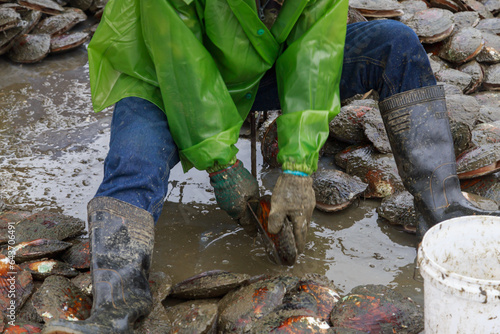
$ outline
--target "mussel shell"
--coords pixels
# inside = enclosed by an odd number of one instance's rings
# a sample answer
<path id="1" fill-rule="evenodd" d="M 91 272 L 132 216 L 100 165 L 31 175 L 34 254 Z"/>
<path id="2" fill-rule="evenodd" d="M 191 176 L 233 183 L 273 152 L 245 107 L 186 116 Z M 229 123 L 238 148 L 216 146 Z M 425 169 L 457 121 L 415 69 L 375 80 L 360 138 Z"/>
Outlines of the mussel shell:
<path id="1" fill-rule="evenodd" d="M 304 310 L 288 310 L 284 311 L 280 311 L 269 314 L 256 322 L 249 333 L 256 334 L 267 333 L 300 334 L 324 334 L 331 333 L 329 324 L 322 319 L 310 314 L 304 314 Z"/>
<path id="2" fill-rule="evenodd" d="M 72 243 L 57 240 L 43 239 L 37 239 L 32 241 L 20 243 L 10 249 L 15 252 L 15 259 L 18 263 L 27 261 L 32 260 L 38 259 L 49 256 L 54 256 L 62 252 L 71 247 Z M 5 250 L 4 253 L 5 256 Z"/>
<path id="3" fill-rule="evenodd" d="M 492 63 L 496 63 L 500 62 L 500 36 L 486 32 L 483 32 L 483 38 L 485 42 L 484 46 L 481 52 L 477 55 L 476 60 L 479 62 Z"/>
<path id="4" fill-rule="evenodd" d="M 91 256 L 90 251 L 90 241 L 87 237 L 87 239 L 77 239 L 73 241 L 73 245 L 65 252 L 61 256 L 61 260 L 62 260 L 71 266 L 76 269 L 89 269 L 90 267 Z"/>
<path id="5" fill-rule="evenodd" d="M 316 207 L 322 211 L 333 212 L 341 210 L 347 207 L 367 189 L 368 185 L 360 180 L 360 178 L 356 176 L 352 176 L 339 170 L 327 169 L 319 169 L 312 175 L 313 179 L 313 189 L 315 193 L 316 203 Z"/>
<path id="6" fill-rule="evenodd" d="M 368 139 L 380 153 L 391 153 L 392 151 L 382 118 L 380 113 L 378 109 L 372 109 L 366 113 L 363 118 L 363 126 L 365 135 Z"/>
<path id="7" fill-rule="evenodd" d="M 486 144 L 476 147 L 474 147 L 466 151 L 457 158 L 457 174 L 460 179 L 464 179 L 477 177 L 490 174 L 500 169 L 500 143 L 493 143 L 491 144 Z"/>
<path id="8" fill-rule="evenodd" d="M 52 36 L 56 36 L 61 34 L 69 30 L 78 23 L 84 21 L 86 18 L 86 14 L 73 11 L 66 11 L 60 14 L 47 17 L 38 23 L 36 27 L 30 32 L 33 34 L 48 34 Z"/>
<path id="9" fill-rule="evenodd" d="M 272 279 L 260 281 L 242 287 L 236 290 L 231 291 L 222 298 L 219 303 L 219 316 L 218 325 L 219 331 L 240 333 L 249 331 L 256 320 L 261 318 L 272 312 L 275 308 L 281 304 L 286 292 L 286 286 L 278 280 Z"/>
<path id="10" fill-rule="evenodd" d="M 500 90 L 500 63 L 499 63 L 487 67 L 485 71 L 485 78 L 483 82 L 483 87 L 490 90 L 494 90 L 496 91 Z"/>
<path id="11" fill-rule="evenodd" d="M 357 9 L 363 16 L 368 17 L 384 17 L 382 18 L 397 17 L 403 15 L 403 11 L 398 1 L 392 0 L 352 0 L 348 2 L 352 8 Z"/>
<path id="12" fill-rule="evenodd" d="M 9 240 L 9 225 L 12 225 L 25 218 L 31 215 L 31 213 L 27 211 L 4 211 L 0 213 L 0 244 L 6 244 Z"/>
<path id="13" fill-rule="evenodd" d="M 452 68 L 443 68 L 435 73 L 434 72 L 435 76 L 438 81 L 458 86 L 462 93 L 471 86 L 472 79 L 471 75 L 463 72 L 459 70 Z"/>
<path id="14" fill-rule="evenodd" d="M 330 313 L 333 309 L 334 305 L 340 300 L 340 296 L 336 290 L 327 285 L 322 284 L 313 280 L 301 280 L 298 285 L 297 290 L 299 293 L 304 292 L 311 295 L 316 301 L 317 311 L 316 316 L 321 319 L 328 321 Z"/>
<path id="15" fill-rule="evenodd" d="M 453 139 L 454 148 L 455 156 L 458 156 L 470 147 L 470 144 L 472 140 L 472 136 L 470 128 L 467 124 L 460 122 L 450 122 L 450 127 Z"/>
<path id="16" fill-rule="evenodd" d="M 493 34 L 500 35 L 500 18 L 496 17 L 498 18 L 493 18 L 485 19 L 481 20 L 477 25 L 476 28 L 484 32 L 492 33 Z"/>
<path id="17" fill-rule="evenodd" d="M 55 15 L 60 13 L 64 11 L 64 8 L 55 2 L 50 0 L 18 0 L 18 3 L 23 6 L 34 10 L 37 10 L 50 15 Z"/>
<path id="18" fill-rule="evenodd" d="M 464 90 L 464 94 L 470 94 L 474 92 L 480 88 L 483 82 L 484 78 L 484 72 L 480 64 L 476 60 L 472 60 L 460 66 L 458 69 L 459 70 L 471 76 L 471 81 L 469 85 Z"/>
<path id="19" fill-rule="evenodd" d="M 382 285 L 367 285 L 354 288 L 351 292 L 336 304 L 330 318 L 332 325 L 335 326 L 354 329 L 371 333 L 420 333 L 424 327 L 423 310 L 410 299 L 404 297 L 392 290 Z"/>
<path id="20" fill-rule="evenodd" d="M 430 44 L 442 41 L 448 37 L 452 32 L 454 28 L 453 17 L 453 13 L 448 10 L 437 8 L 429 8 L 416 13 L 408 20 L 404 22 L 406 24 L 415 31 L 421 42 Z"/>
<path id="21" fill-rule="evenodd" d="M 54 37 L 52 37 L 51 42 L 50 49 L 52 53 L 56 53 L 70 50 L 80 46 L 86 42 L 90 39 L 90 32 L 72 32 L 64 34 Z"/>
<path id="22" fill-rule="evenodd" d="M 246 274 L 235 273 L 219 270 L 211 270 L 194 276 L 184 280 L 174 285 L 171 291 L 171 296 L 177 298 L 191 299 L 219 297 L 240 286 L 248 280 L 250 276 Z"/>
<path id="23" fill-rule="evenodd" d="M 47 321 L 53 319 L 79 320 L 83 320 L 89 317 L 92 305 L 90 298 L 84 294 L 66 278 L 58 275 L 53 275 L 46 278 L 41 287 L 34 293 L 32 302 L 39 315 Z"/>
<path id="24" fill-rule="evenodd" d="M 500 120 L 498 121 L 489 123 L 477 124 L 472 131 L 471 135 L 472 139 L 472 143 L 476 146 L 481 146 L 485 144 L 497 143 L 500 142 Z"/>
<path id="25" fill-rule="evenodd" d="M 42 211 L 29 216 L 16 224 L 16 243 L 33 240 L 41 238 L 46 239 L 51 239 L 62 240 L 80 235 L 84 232 L 85 222 L 80 219 L 66 215 L 47 211 Z"/>
<path id="26" fill-rule="evenodd" d="M 15 303 L 15 310 L 20 309 L 29 297 L 33 289 L 33 281 L 32 276 L 29 272 L 22 269 L 7 257 L 0 254 L 0 312 L 4 312 L 6 316 L 12 312 L 8 309 L 11 307 L 11 293 L 16 293 L 13 299 Z"/>
<path id="27" fill-rule="evenodd" d="M 471 27 L 467 27 L 458 30 L 451 35 L 439 52 L 439 57 L 457 64 L 466 62 L 471 60 L 480 53 L 484 46 L 484 41 L 481 30 Z"/>
<path id="28" fill-rule="evenodd" d="M 0 31 L 3 31 L 14 27 L 20 22 L 21 18 L 20 14 L 15 11 L 14 9 L 8 8 L 0 8 Z"/>
<path id="29" fill-rule="evenodd" d="M 357 176 L 364 182 L 368 184 L 368 188 L 363 195 L 367 198 L 383 198 L 391 194 L 404 189 L 401 179 L 398 173 L 397 167 L 393 155 L 389 153 L 389 154 L 374 153 L 370 155 L 351 156 L 346 165 L 346 171 L 348 174 Z"/>
<path id="30" fill-rule="evenodd" d="M 33 63 L 38 62 L 47 56 L 50 51 L 50 35 L 46 34 L 32 35 L 28 34 L 17 40 L 8 53 L 9 58 L 14 62 L 23 63 Z"/>
<path id="31" fill-rule="evenodd" d="M 81 273 L 76 276 L 77 277 L 71 278 L 71 281 L 73 285 L 74 285 L 82 292 L 86 295 L 90 297 L 92 297 L 92 276 L 90 271 L 82 273 Z"/>
<path id="32" fill-rule="evenodd" d="M 350 104 L 349 105 L 342 107 L 339 113 L 329 124 L 329 132 L 330 136 L 338 140 L 351 144 L 366 142 L 367 140 L 364 131 L 363 124 L 363 120 L 366 113 L 370 112 L 373 108 L 366 106 L 357 106 Z"/>
<path id="33" fill-rule="evenodd" d="M 201 300 L 187 301 L 167 308 L 166 313 L 170 323 L 170 333 L 214 333 L 217 325 L 218 313 L 218 300 L 205 299 L 207 300 Z"/>
<path id="34" fill-rule="evenodd" d="M 461 189 L 466 192 L 474 194 L 490 199 L 494 201 L 500 206 L 500 173 L 495 173 L 481 177 L 470 179 L 465 180 L 461 180 Z"/>
<path id="35" fill-rule="evenodd" d="M 477 122 L 479 115 L 480 106 L 477 100 L 471 96 L 467 95 L 451 95 L 446 97 L 446 104 L 449 118 L 451 122 L 458 122 L 466 124 L 471 130 Z"/>
<path id="36" fill-rule="evenodd" d="M 392 225 L 402 226 L 405 232 L 412 233 L 416 233 L 417 223 L 418 222 L 414 206 L 413 197 L 409 192 L 405 190 L 391 195 L 383 199 L 380 205 L 376 210 L 380 217 L 385 219 Z"/>
<path id="37" fill-rule="evenodd" d="M 478 13 L 473 11 L 461 11 L 463 12 L 458 12 L 453 15 L 453 20 L 455 24 L 455 29 L 458 30 L 462 28 L 469 27 L 474 27 L 480 22 L 480 18 Z"/>
<path id="38" fill-rule="evenodd" d="M 43 280 L 50 276 L 55 275 L 59 275 L 67 277 L 75 277 L 80 273 L 69 265 L 60 261 L 52 259 L 46 259 L 44 260 L 40 260 L 25 262 L 19 265 L 21 268 L 31 273 L 34 279 Z"/>
<path id="39" fill-rule="evenodd" d="M 1 333 L 6 334 L 30 334 L 41 333 L 43 328 L 43 324 L 39 324 L 39 323 L 21 320 L 19 321 L 16 320 L 14 323 L 14 326 L 7 324 L 5 330 Z"/>

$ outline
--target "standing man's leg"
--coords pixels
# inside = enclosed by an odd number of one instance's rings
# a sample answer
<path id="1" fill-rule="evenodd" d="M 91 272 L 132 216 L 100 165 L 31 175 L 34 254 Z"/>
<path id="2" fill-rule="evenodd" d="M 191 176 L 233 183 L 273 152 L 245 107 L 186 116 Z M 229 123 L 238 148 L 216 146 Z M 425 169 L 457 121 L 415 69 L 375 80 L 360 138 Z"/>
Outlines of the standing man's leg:
<path id="1" fill-rule="evenodd" d="M 154 241 L 154 225 L 160 214 L 167 191 L 170 170 L 179 160 L 177 149 L 170 133 L 166 116 L 160 109 L 153 104 L 140 98 L 130 97 L 119 101 L 115 107 L 111 127 L 110 149 L 104 164 L 104 179 L 95 196 L 88 204 L 88 217 L 91 240 L 91 266 L 93 289 L 93 303 L 92 314 L 89 319 L 77 322 L 60 320 L 53 321 L 46 326 L 44 333 L 86 333 L 131 333 L 133 324 L 138 318 L 149 313 L 152 303 L 148 280 Z"/>
<path id="2" fill-rule="evenodd" d="M 380 101 L 379 106 L 398 168 L 399 173 L 407 190 L 414 196 L 415 208 L 419 217 L 418 233 L 422 237 L 428 228 L 444 220 L 465 215 L 500 215 L 500 211 L 485 211 L 475 207 L 465 199 L 461 192 L 459 179 L 456 174 L 456 161 L 443 88 L 437 85 L 426 53 L 413 30 L 398 21 L 390 20 L 360 22 L 348 25 L 347 30 L 343 70 L 340 90 L 342 99 L 374 89 L 379 93 Z"/>

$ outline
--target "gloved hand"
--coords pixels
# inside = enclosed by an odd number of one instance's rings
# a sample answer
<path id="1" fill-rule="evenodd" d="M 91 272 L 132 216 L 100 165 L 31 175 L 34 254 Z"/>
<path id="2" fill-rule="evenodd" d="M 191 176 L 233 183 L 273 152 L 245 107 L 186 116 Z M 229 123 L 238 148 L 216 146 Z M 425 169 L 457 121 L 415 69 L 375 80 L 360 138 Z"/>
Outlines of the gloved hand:
<path id="1" fill-rule="evenodd" d="M 269 232 L 273 234 L 278 234 L 285 222 L 285 219 L 289 219 L 293 226 L 294 235 L 296 248 L 298 253 L 302 253 L 304 249 L 306 240 L 307 229 L 310 223 L 313 211 L 316 203 L 314 191 L 312 187 L 312 178 L 308 176 L 300 176 L 292 174 L 284 173 L 280 175 L 274 188 L 271 200 L 271 210 L 269 215 L 268 226 Z"/>
<path id="2" fill-rule="evenodd" d="M 259 190 L 257 181 L 248 170 L 244 168 L 243 163 L 238 159 L 235 164 L 218 171 L 209 174 L 210 178 L 210 182 L 214 189 L 216 200 L 220 208 L 225 211 L 243 227 L 250 236 L 255 236 L 257 233 L 257 227 L 252 219 L 251 213 L 247 208 L 248 199 L 259 198 Z"/>

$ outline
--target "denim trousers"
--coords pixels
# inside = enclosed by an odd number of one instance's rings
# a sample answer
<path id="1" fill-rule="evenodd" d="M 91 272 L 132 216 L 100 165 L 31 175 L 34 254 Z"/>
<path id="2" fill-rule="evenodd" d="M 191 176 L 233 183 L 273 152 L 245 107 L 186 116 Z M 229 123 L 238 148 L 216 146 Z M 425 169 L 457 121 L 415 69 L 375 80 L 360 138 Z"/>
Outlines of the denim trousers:
<path id="1" fill-rule="evenodd" d="M 159 218 L 168 189 L 169 172 L 179 161 L 178 151 L 170 132 L 166 115 L 157 107 L 148 101 L 135 97 L 121 99 L 115 106 L 112 119 L 109 151 L 104 163 L 104 178 L 95 196 L 107 196 L 121 200 L 152 213 L 155 223 Z M 340 85 L 340 94 L 342 99 L 365 93 L 372 89 L 378 92 L 381 101 L 395 94 L 413 89 L 436 84 L 427 55 L 413 30 L 396 20 L 378 20 L 349 24 L 347 28 L 342 75 Z M 274 70 L 270 69 L 261 81 L 254 105 L 252 110 L 275 110 L 280 108 Z"/>

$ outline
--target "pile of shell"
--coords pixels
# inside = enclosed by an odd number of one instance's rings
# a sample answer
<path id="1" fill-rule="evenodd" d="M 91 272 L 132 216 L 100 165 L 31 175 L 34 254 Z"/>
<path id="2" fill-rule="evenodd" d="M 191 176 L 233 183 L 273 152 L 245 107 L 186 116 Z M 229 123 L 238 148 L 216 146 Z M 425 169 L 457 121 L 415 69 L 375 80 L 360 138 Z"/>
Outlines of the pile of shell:
<path id="1" fill-rule="evenodd" d="M 88 41 L 91 37 L 96 28 L 107 0 L 17 0 L 1 0 L 0 11 L 0 55 L 6 55 L 10 60 L 20 63 L 33 63 L 41 61 L 49 54 L 58 53 L 76 48 Z M 79 29 L 84 21 L 89 22 L 95 21 L 93 26 L 83 29 Z"/>
<path id="2" fill-rule="evenodd" d="M 92 304 L 90 293 L 91 286 L 89 240 L 82 237 L 86 225 L 82 220 L 60 214 L 44 211 L 33 214 L 29 212 L 5 209 L 0 214 L 0 333 L 36 333 L 41 331 L 44 322 L 54 318 L 83 319 L 89 317 Z"/>
<path id="3" fill-rule="evenodd" d="M 421 308 L 411 300 L 386 287 L 379 285 L 358 286 L 342 298 L 327 277 L 316 274 L 306 274 L 303 278 L 287 275 L 272 276 L 264 275 L 256 276 L 213 270 L 187 279 L 172 286 L 170 278 L 162 272 L 152 273 L 149 278 L 153 299 L 153 308 L 151 314 L 139 323 L 135 333 L 313 333 L 420 333 L 423 328 L 423 313 Z M 83 221 L 65 215 L 43 211 L 35 214 L 7 209 L 0 213 L 0 333 L 40 333 L 48 322 L 55 319 L 78 321 L 89 317 L 92 305 L 92 284 L 89 269 L 90 263 L 89 240 L 81 237 L 85 226 Z"/>
<path id="4" fill-rule="evenodd" d="M 402 21 L 414 30 L 428 53 L 433 72 L 439 84 L 445 86 L 446 100 L 453 136 L 459 176 L 463 190 L 470 201 L 485 209 L 496 210 L 500 204 L 500 94 L 500 20 L 500 0 L 485 0 L 480 2 L 473 0 L 407 0 L 399 2 L 394 0 L 350 0 L 349 23 L 377 19 L 393 19 Z M 379 216 L 411 233 L 415 232 L 416 220 L 412 196 L 405 191 L 398 173 L 378 107 L 378 98 L 375 92 L 368 92 L 363 96 L 357 96 L 344 102 L 341 111 L 330 124 L 330 137 L 320 153 L 334 160 L 336 169 L 319 169 L 313 176 L 318 209 L 328 212 L 343 210 L 359 197 L 383 199 L 378 210 Z M 263 159 L 272 167 L 277 167 L 277 131 L 275 118 L 279 115 L 279 111 L 269 113 L 267 118 L 260 127 Z"/>

